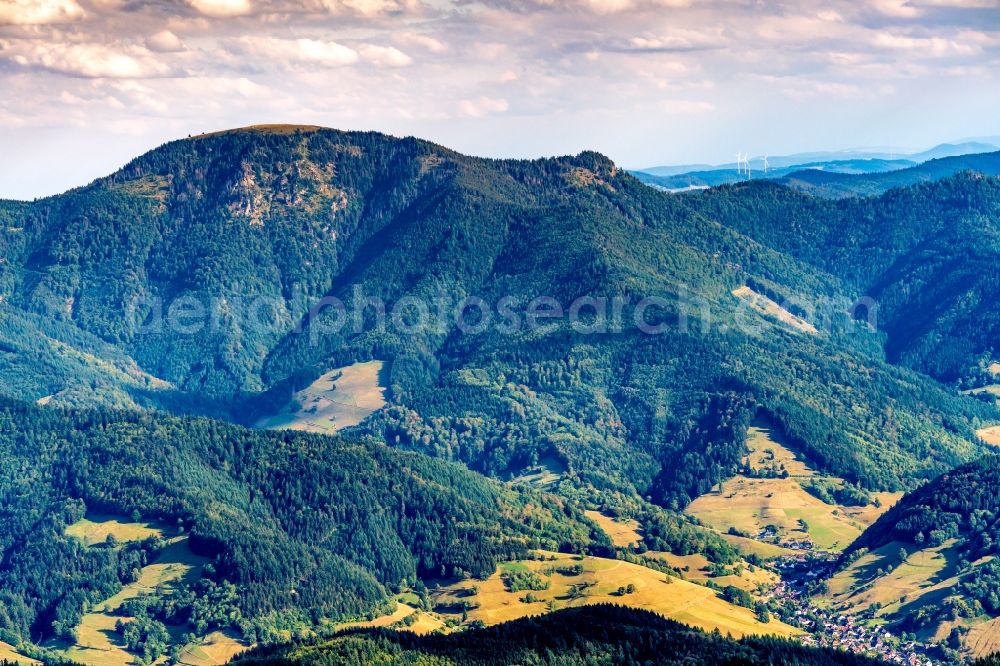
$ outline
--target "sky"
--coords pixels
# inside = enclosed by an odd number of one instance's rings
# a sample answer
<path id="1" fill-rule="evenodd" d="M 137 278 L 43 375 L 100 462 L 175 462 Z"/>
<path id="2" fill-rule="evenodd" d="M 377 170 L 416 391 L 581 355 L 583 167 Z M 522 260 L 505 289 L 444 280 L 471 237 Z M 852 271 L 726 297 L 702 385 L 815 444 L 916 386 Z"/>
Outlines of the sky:
<path id="1" fill-rule="evenodd" d="M 419 136 L 472 155 L 530 157 L 598 150 L 625 167 L 733 161 L 737 150 L 755 155 L 874 146 L 914 151 L 961 137 L 1000 135 L 1000 0 L 798 0 L 786 3 L 745 0 L 157 0 L 0 0 L 0 198 L 30 198 L 57 193 L 114 171 L 135 156 L 169 140 L 203 132 L 261 123 L 300 123 Z"/>

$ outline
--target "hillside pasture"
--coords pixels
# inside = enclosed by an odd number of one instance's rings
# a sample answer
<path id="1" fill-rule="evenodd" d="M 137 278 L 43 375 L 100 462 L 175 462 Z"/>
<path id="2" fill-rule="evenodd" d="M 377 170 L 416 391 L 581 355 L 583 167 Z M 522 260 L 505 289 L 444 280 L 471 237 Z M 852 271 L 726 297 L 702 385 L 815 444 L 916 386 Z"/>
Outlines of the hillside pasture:
<path id="1" fill-rule="evenodd" d="M 728 566 L 727 569 L 734 572 L 726 575 L 718 576 L 712 576 L 710 562 L 704 555 L 696 554 L 681 556 L 670 553 L 650 551 L 645 554 L 680 570 L 684 579 L 702 584 L 710 580 L 723 588 L 732 585 L 752 593 L 756 591 L 760 586 L 769 587 L 777 583 L 780 579 L 778 575 L 769 570 L 742 563 Z M 741 572 L 736 573 L 738 566 Z"/>
<path id="2" fill-rule="evenodd" d="M 378 360 L 353 364 L 327 372 L 309 386 L 295 393 L 292 400 L 277 413 L 257 420 L 256 427 L 267 429 L 282 429 L 331 434 L 347 427 L 355 426 L 386 404 L 385 393 L 386 387 L 383 377 L 384 363 Z"/>
<path id="3" fill-rule="evenodd" d="M 635 547 L 643 540 L 640 531 L 641 527 L 638 522 L 632 519 L 623 520 L 610 517 L 598 511 L 586 511 L 585 515 L 596 523 L 609 537 L 615 546 L 621 548 Z"/>
<path id="4" fill-rule="evenodd" d="M 39 661 L 25 656 L 17 652 L 15 648 L 9 644 L 2 641 L 0 641 L 0 662 L 4 661 L 12 663 L 27 664 L 35 665 L 36 664 L 42 664 Z"/>
<path id="5" fill-rule="evenodd" d="M 986 443 L 993 446 L 1000 446 L 1000 426 L 993 426 L 978 430 L 977 435 Z"/>
<path id="6" fill-rule="evenodd" d="M 899 494 L 885 493 L 876 495 L 880 505 L 871 504 L 865 507 L 847 506 L 826 503 L 804 489 L 804 485 L 813 480 L 819 480 L 839 485 L 843 483 L 842 479 L 821 476 L 800 456 L 788 447 L 776 429 L 765 420 L 756 420 L 748 430 L 747 445 L 749 452 L 744 464 L 750 468 L 752 475 L 739 474 L 693 501 L 687 508 L 687 512 L 718 531 L 727 534 L 734 530 L 737 534 L 787 545 L 811 543 L 817 549 L 835 551 L 843 550 L 899 498 Z"/>
<path id="7" fill-rule="evenodd" d="M 479 620 L 489 625 L 563 608 L 601 603 L 612 603 L 650 610 L 683 623 L 710 631 L 717 628 L 723 633 L 739 637 L 752 634 L 761 635 L 794 636 L 800 631 L 773 618 L 768 624 L 759 622 L 752 611 L 726 602 L 712 589 L 662 573 L 640 565 L 618 560 L 545 552 L 541 552 L 545 559 L 520 561 L 503 565 L 487 580 L 460 580 L 433 589 L 433 599 L 437 607 L 451 610 L 469 604 L 468 617 L 470 621 Z M 515 571 L 533 573 L 548 584 L 548 589 L 532 591 L 509 591 L 503 576 Z M 620 595 L 618 590 L 634 585 L 634 593 Z M 439 617 L 461 617 L 458 612 L 438 613 Z M 575 566 L 583 567 L 579 574 L 572 571 Z"/>
<path id="8" fill-rule="evenodd" d="M 126 600 L 158 590 L 168 592 L 181 584 L 194 582 L 200 576 L 202 567 L 209 559 L 194 554 L 189 548 L 187 538 L 183 536 L 173 536 L 169 543 L 150 564 L 142 568 L 139 580 L 123 587 L 118 593 L 96 605 L 85 615 L 76 629 L 76 642 L 72 644 L 57 640 L 48 641 L 44 646 L 53 649 L 62 657 L 87 666 L 126 666 L 137 662 L 135 656 L 126 650 L 114 629 L 118 620 L 128 621 L 132 618 L 113 615 L 114 611 Z M 139 525 L 122 523 L 132 530 L 137 530 Z M 219 665 L 225 661 L 213 662 Z"/>
<path id="9" fill-rule="evenodd" d="M 939 546 L 915 550 L 913 546 L 894 541 L 866 554 L 837 573 L 828 582 L 828 591 L 813 598 L 814 603 L 835 612 L 854 616 L 869 615 L 876 603 L 875 621 L 881 623 L 895 623 L 926 607 L 937 609 L 947 597 L 960 594 L 958 585 L 965 576 L 975 575 L 975 568 L 990 560 L 986 557 L 974 563 L 972 572 L 960 572 L 961 556 L 953 539 Z M 924 641 L 945 641 L 954 627 L 964 625 L 969 631 L 963 638 L 963 650 L 974 657 L 981 657 L 1000 650 L 1000 618 L 980 617 L 946 621 L 924 627 L 916 633 Z M 907 552 L 905 560 L 900 557 L 902 550 Z"/>
<path id="10" fill-rule="evenodd" d="M 232 631 L 214 631 L 198 641 L 185 647 L 178 656 L 177 663 L 186 666 L 216 666 L 227 663 L 235 656 L 253 647 L 239 639 Z"/>
<path id="11" fill-rule="evenodd" d="M 165 532 L 163 527 L 149 522 L 132 522 L 117 516 L 102 514 L 88 514 L 88 516 L 67 527 L 65 531 L 66 535 L 80 540 L 88 546 L 105 544 L 109 536 L 113 536 L 118 542 L 140 541 L 154 537 L 163 537 Z"/>

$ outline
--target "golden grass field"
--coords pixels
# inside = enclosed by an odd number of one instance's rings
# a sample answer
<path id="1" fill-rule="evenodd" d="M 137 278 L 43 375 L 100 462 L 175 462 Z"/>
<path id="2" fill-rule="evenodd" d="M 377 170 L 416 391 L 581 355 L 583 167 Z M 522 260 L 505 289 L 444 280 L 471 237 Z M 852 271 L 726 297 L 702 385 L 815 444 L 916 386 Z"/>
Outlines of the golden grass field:
<path id="1" fill-rule="evenodd" d="M 975 625 L 970 628 L 964 639 L 964 646 L 971 655 L 978 658 L 1000 652 L 1000 618 L 995 618 Z"/>
<path id="2" fill-rule="evenodd" d="M 239 639 L 232 631 L 214 631 L 202 638 L 199 642 L 185 647 L 178 656 L 178 663 L 188 666 L 216 666 L 227 663 L 234 657 L 252 647 Z"/>
<path id="3" fill-rule="evenodd" d="M 1000 426 L 993 426 L 978 430 L 977 434 L 985 443 L 995 446 L 1000 446 Z"/>
<path id="4" fill-rule="evenodd" d="M 70 526 L 65 531 L 66 535 L 80 540 L 89 546 L 105 543 L 108 536 L 113 535 L 120 542 L 139 541 L 152 537 L 164 536 L 163 528 L 150 523 L 140 522 L 128 522 L 123 518 L 109 515 L 97 514 L 92 514 Z"/>
<path id="5" fill-rule="evenodd" d="M 743 556 L 754 554 L 764 559 L 769 559 L 797 554 L 795 551 L 773 544 L 764 542 L 749 538 L 728 534 L 722 534 L 723 538 L 738 550 Z"/>
<path id="6" fill-rule="evenodd" d="M 766 316 L 799 331 L 814 334 L 818 333 L 817 329 L 810 323 L 786 310 L 777 303 L 766 296 L 758 293 L 746 285 L 732 291 L 733 295 L 747 302 L 753 309 Z"/>
<path id="7" fill-rule="evenodd" d="M 585 515 L 596 523 L 609 536 L 616 547 L 626 548 L 638 545 L 642 538 L 639 532 L 640 526 L 636 520 L 619 520 L 605 515 L 598 511 L 586 511 Z"/>
<path id="8" fill-rule="evenodd" d="M 830 579 L 828 592 L 812 599 L 818 606 L 831 608 L 841 613 L 855 615 L 865 612 L 875 603 L 882 604 L 876 616 L 880 622 L 892 622 L 924 606 L 937 606 L 950 596 L 958 593 L 957 586 L 963 577 L 969 575 L 958 573 L 960 555 L 953 540 L 936 547 L 916 550 L 899 542 L 892 542 L 863 556 Z M 974 618 L 960 621 L 948 621 L 928 627 L 916 633 L 923 640 L 942 641 L 947 639 L 952 629 L 960 623 L 970 628 L 963 641 L 965 651 L 976 658 L 1000 650 L 1000 619 Z M 900 548 L 905 548 L 908 552 L 905 562 L 900 559 Z M 972 564 L 978 567 L 992 558 L 984 558 Z"/>
<path id="9" fill-rule="evenodd" d="M 746 564 L 742 564 L 742 573 L 719 576 L 710 576 L 710 562 L 704 555 L 696 554 L 681 556 L 666 552 L 648 551 L 647 555 L 660 560 L 672 567 L 680 568 L 684 578 L 692 582 L 703 583 L 710 580 L 722 587 L 733 585 L 752 593 L 761 586 L 769 587 L 780 581 L 779 576 L 773 572 Z M 734 570 L 734 566 L 730 566 L 729 569 Z"/>
<path id="10" fill-rule="evenodd" d="M 294 430 L 330 434 L 344 428 L 359 424 L 368 416 L 385 405 L 385 387 L 381 382 L 383 361 L 369 361 L 355 364 L 327 372 L 308 387 L 296 393 L 291 403 L 276 414 L 261 419 L 255 424 L 258 428 Z"/>
<path id="11" fill-rule="evenodd" d="M 942 546 L 909 552 L 905 562 L 898 555 L 905 544 L 893 542 L 866 554 L 829 580 L 829 592 L 817 598 L 817 602 L 848 614 L 859 614 L 877 602 L 883 605 L 879 615 L 891 616 L 910 604 L 915 608 L 926 603 L 926 595 L 940 595 L 941 590 L 948 590 L 958 582 L 956 575 L 958 556 L 953 542 L 946 542 Z M 882 576 L 878 575 L 878 569 L 884 570 Z M 906 549 L 912 551 L 912 546 Z"/>
<path id="12" fill-rule="evenodd" d="M 464 580 L 445 585 L 433 591 L 434 602 L 446 606 L 466 601 L 478 606 L 468 611 L 469 620 L 479 620 L 489 625 L 563 608 L 600 603 L 613 603 L 649 610 L 689 625 L 708 630 L 717 628 L 723 633 L 738 637 L 751 634 L 762 635 L 795 636 L 801 631 L 774 619 L 766 624 L 759 622 L 750 610 L 728 603 L 707 587 L 666 575 L 649 568 L 624 561 L 545 552 L 546 561 L 528 560 L 504 564 L 486 581 Z M 536 572 L 551 583 L 549 589 L 530 593 L 537 599 L 530 603 L 524 601 L 527 591 L 511 592 L 507 590 L 502 579 L 504 571 L 517 570 Z M 551 569 L 569 567 L 580 564 L 584 571 L 577 575 L 560 573 Z M 635 593 L 618 596 L 617 590 L 630 584 L 635 586 Z M 571 586 L 588 586 L 581 596 L 571 595 Z M 440 613 L 439 617 L 459 617 L 455 614 Z M 477 588 L 475 595 L 468 592 L 473 587 Z"/>
<path id="13" fill-rule="evenodd" d="M 51 640 L 43 645 L 65 658 L 89 666 L 124 666 L 135 663 L 135 656 L 125 650 L 114 630 L 116 622 L 120 619 L 127 621 L 131 618 L 112 615 L 113 611 L 125 600 L 157 590 L 168 591 L 178 585 L 196 581 L 208 559 L 191 553 L 186 536 L 181 536 L 149 523 L 134 523 L 112 516 L 92 515 L 68 527 L 66 533 L 93 547 L 105 543 L 108 534 L 113 534 L 121 542 L 141 540 L 151 536 L 162 536 L 168 540 L 168 544 L 151 563 L 141 569 L 139 580 L 123 587 L 118 593 L 96 605 L 85 615 L 77 628 L 77 642 L 72 644 L 57 640 Z M 225 637 L 206 637 L 209 643 L 191 648 L 202 648 L 198 655 L 220 654 L 247 649 L 244 645 L 225 647 Z M 217 661 L 192 662 L 192 666 L 208 666 L 227 662 L 230 656 Z"/>
<path id="14" fill-rule="evenodd" d="M 22 664 L 41 664 L 38 660 L 33 659 L 20 654 L 14 649 L 14 647 L 0 640 L 0 661 L 16 662 Z"/>
<path id="15" fill-rule="evenodd" d="M 817 549 L 839 551 L 846 547 L 901 496 L 897 493 L 876 493 L 882 507 L 849 507 L 827 504 L 803 489 L 803 484 L 812 479 L 822 479 L 840 484 L 842 480 L 831 477 L 821 477 L 784 444 L 776 430 L 764 420 L 756 420 L 748 431 L 749 462 L 751 469 L 758 470 L 766 466 L 783 466 L 789 476 L 785 478 L 753 478 L 740 474 L 725 482 L 720 487 L 694 500 L 687 508 L 687 512 L 723 534 L 733 528 L 756 537 L 769 525 L 776 527 L 780 542 L 811 541 Z"/>
<path id="16" fill-rule="evenodd" d="M 400 630 L 421 634 L 426 634 L 438 631 L 445 631 L 446 627 L 444 621 L 432 614 L 426 613 L 402 601 L 397 601 L 397 608 L 393 613 L 368 621 L 354 622 L 337 625 L 337 629 L 387 627 L 395 627 Z M 415 619 L 409 626 L 401 625 L 402 621 L 412 615 Z"/>
<path id="17" fill-rule="evenodd" d="M 646 551 L 645 556 L 654 558 L 680 570 L 686 580 L 702 583 L 711 579 L 720 586 L 733 585 L 752 592 L 762 585 L 769 586 L 778 582 L 778 577 L 771 572 L 755 567 L 751 568 L 744 563 L 742 572 L 738 575 L 734 574 L 714 577 L 710 575 L 710 562 L 704 555 L 694 554 L 682 556 L 660 551 Z M 616 547 L 627 548 L 639 545 L 642 539 L 640 522 L 632 519 L 620 520 L 607 516 L 597 511 L 586 511 L 585 515 L 596 523 L 609 537 Z M 748 539 L 744 540 L 750 543 L 744 552 L 768 552 L 761 557 L 772 557 L 793 551 Z"/>
<path id="18" fill-rule="evenodd" d="M 993 362 L 988 366 L 988 370 L 992 375 L 996 376 L 1000 376 L 1000 362 Z"/>

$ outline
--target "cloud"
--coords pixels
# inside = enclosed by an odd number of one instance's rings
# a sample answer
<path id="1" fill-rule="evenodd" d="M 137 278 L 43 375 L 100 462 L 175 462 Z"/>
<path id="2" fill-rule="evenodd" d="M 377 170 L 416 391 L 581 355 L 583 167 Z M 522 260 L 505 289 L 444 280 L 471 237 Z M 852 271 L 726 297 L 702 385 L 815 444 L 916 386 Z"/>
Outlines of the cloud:
<path id="1" fill-rule="evenodd" d="M 902 18 L 913 18 L 921 15 L 921 10 L 917 7 L 913 6 L 909 0 L 871 0 L 872 6 L 879 12 L 888 16 Z"/>
<path id="2" fill-rule="evenodd" d="M 393 47 L 387 47 L 367 44 L 360 47 L 360 55 L 367 61 L 382 67 L 403 67 L 412 63 L 412 59 L 407 55 L 401 51 Z"/>
<path id="3" fill-rule="evenodd" d="M 0 56 L 24 67 L 40 68 L 72 76 L 88 78 L 139 78 L 165 75 L 169 69 L 143 47 L 108 45 L 93 43 L 74 43 L 13 40 L 0 43 Z"/>
<path id="4" fill-rule="evenodd" d="M 10 24 L 17 25 L 36 25 L 67 22 L 84 17 L 84 10 L 73 0 L 0 0 L 0 25 Z"/>
<path id="5" fill-rule="evenodd" d="M 417 46 L 435 54 L 441 54 L 448 51 L 447 45 L 435 38 L 428 35 L 409 32 L 397 32 L 392 35 L 393 40 L 401 44 Z"/>
<path id="6" fill-rule="evenodd" d="M 506 99 L 481 96 L 474 99 L 465 99 L 460 102 L 458 108 L 459 114 L 464 117 L 475 118 L 480 118 L 495 114 L 506 112 L 509 108 L 509 104 Z"/>
<path id="7" fill-rule="evenodd" d="M 149 37 L 146 41 L 147 47 L 153 51 L 164 53 L 179 52 L 185 49 L 183 42 L 172 32 L 168 30 L 162 30 Z"/>
<path id="8" fill-rule="evenodd" d="M 230 17 L 244 15 L 250 13 L 252 9 L 249 0 L 188 0 L 189 4 L 200 13 L 212 17 Z"/>
<path id="9" fill-rule="evenodd" d="M 359 59 L 358 51 L 336 42 L 303 38 L 297 39 L 283 39 L 267 37 L 244 37 L 239 40 L 239 44 L 247 55 L 255 56 L 258 60 L 271 61 L 279 64 L 300 63 L 318 64 L 333 67 L 355 64 Z"/>
<path id="10" fill-rule="evenodd" d="M 875 39 L 875 44 L 880 47 L 897 50 L 914 52 L 919 55 L 927 55 L 938 57 L 953 55 L 963 56 L 974 55 L 981 52 L 981 47 L 977 45 L 941 37 L 913 37 L 893 34 L 886 32 L 879 32 Z"/>

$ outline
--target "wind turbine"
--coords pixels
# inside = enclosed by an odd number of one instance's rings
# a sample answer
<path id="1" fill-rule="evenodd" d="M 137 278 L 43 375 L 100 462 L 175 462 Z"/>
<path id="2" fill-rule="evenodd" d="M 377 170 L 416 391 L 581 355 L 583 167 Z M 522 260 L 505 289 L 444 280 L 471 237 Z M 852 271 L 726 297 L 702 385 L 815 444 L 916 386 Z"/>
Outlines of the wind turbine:
<path id="1" fill-rule="evenodd" d="M 769 166 L 768 159 L 768 155 L 765 154 L 763 157 L 763 171 L 766 175 Z"/>
<path id="2" fill-rule="evenodd" d="M 737 171 L 738 177 L 742 172 L 742 152 L 737 152 L 736 157 Z"/>

